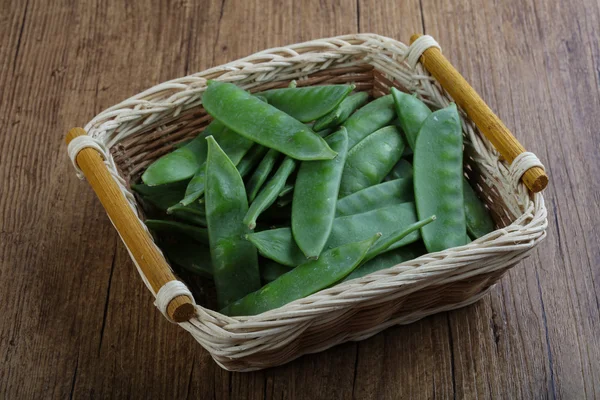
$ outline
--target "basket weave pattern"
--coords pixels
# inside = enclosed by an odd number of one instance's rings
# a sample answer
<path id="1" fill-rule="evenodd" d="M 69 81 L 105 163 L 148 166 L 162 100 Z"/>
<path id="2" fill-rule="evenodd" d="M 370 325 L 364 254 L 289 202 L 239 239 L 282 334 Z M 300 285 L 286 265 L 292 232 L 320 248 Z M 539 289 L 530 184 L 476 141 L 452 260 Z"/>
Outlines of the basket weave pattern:
<path id="1" fill-rule="evenodd" d="M 189 331 L 224 369 L 242 371 L 255 370 L 285 363 L 304 354 L 317 352 L 348 340 L 362 340 L 392 325 L 410 323 L 431 314 L 464 306 L 477 301 L 506 271 L 526 256 L 546 235 L 547 215 L 542 194 L 531 195 L 523 184 L 517 184 L 510 179 L 508 167 L 491 145 L 463 114 L 466 175 L 490 211 L 499 229 L 467 245 L 427 255 L 325 290 L 277 309 L 253 317 L 229 317 L 197 305 L 197 317 L 179 325 Z M 234 62 L 192 75 L 160 84 L 106 110 L 94 118 L 84 129 L 110 151 L 113 172 L 140 218 L 144 216 L 128 188 L 151 162 L 173 149 L 173 145 L 197 135 L 212 119 L 201 106 L 201 97 L 208 79 L 232 82 L 252 92 L 286 86 L 294 78 L 300 86 L 353 82 L 360 91 L 369 91 L 375 98 L 387 94 L 391 85 L 414 94 L 434 108 L 444 107 L 453 101 L 417 61 L 412 48 L 392 39 L 372 34 L 357 34 L 313 41 L 264 51 Z"/>

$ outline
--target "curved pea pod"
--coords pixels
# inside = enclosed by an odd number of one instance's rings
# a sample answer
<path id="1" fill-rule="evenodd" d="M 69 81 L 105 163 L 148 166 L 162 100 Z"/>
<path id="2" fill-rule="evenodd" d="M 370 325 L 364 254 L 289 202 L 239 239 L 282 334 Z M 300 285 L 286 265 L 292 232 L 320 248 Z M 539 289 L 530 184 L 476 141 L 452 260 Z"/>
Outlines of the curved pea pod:
<path id="1" fill-rule="evenodd" d="M 278 195 L 278 197 L 285 197 L 292 194 L 294 189 L 294 185 L 290 184 L 286 184 L 283 188 Z"/>
<path id="2" fill-rule="evenodd" d="M 195 274 L 208 278 L 212 278 L 213 274 L 209 248 L 203 245 L 184 238 L 177 238 L 177 241 L 160 242 L 160 248 L 171 262 L 184 269 Z"/>
<path id="3" fill-rule="evenodd" d="M 391 180 L 408 178 L 412 178 L 413 174 L 413 168 L 410 162 L 404 159 L 400 159 L 394 166 L 388 175 L 383 179 L 387 181 Z"/>
<path id="4" fill-rule="evenodd" d="M 282 275 L 290 271 L 292 268 L 282 265 L 270 260 L 266 260 L 265 262 L 260 263 L 261 278 L 263 282 L 268 283 L 274 281 Z"/>
<path id="5" fill-rule="evenodd" d="M 414 148 L 418 134 L 422 124 L 429 116 L 432 112 L 429 107 L 415 96 L 400 91 L 395 88 L 391 88 L 391 93 L 394 99 L 395 106 L 401 128 L 405 134 L 409 147 L 414 150 Z"/>
<path id="6" fill-rule="evenodd" d="M 275 202 L 280 191 L 285 185 L 286 181 L 296 167 L 296 160 L 286 157 L 274 175 L 259 194 L 251 205 L 245 216 L 243 221 L 250 229 L 254 229 L 258 216 Z"/>
<path id="7" fill-rule="evenodd" d="M 413 186 L 413 182 L 412 177 L 402 179 L 398 179 L 371 186 L 356 192 L 337 201 L 336 212 L 336 216 L 344 216 L 357 214 L 396 204 L 414 201 Z"/>
<path id="8" fill-rule="evenodd" d="M 303 298 L 330 286 L 341 280 L 353 271 L 359 264 L 369 249 L 378 240 L 379 234 L 360 242 L 346 244 L 324 252 L 318 260 L 311 260 L 282 275 L 259 290 L 246 296 L 223 309 L 221 313 L 232 316 L 241 315 L 256 315 L 282 306 L 295 300 Z"/>
<path id="9" fill-rule="evenodd" d="M 307 258 L 317 258 L 326 244 L 332 228 L 341 178 L 347 154 L 348 140 L 346 128 L 342 127 L 341 129 L 326 139 L 330 147 L 339 154 L 333 160 L 313 161 L 302 161 L 295 183 L 292 206 L 292 230 L 295 241 Z"/>
<path id="10" fill-rule="evenodd" d="M 218 138 L 215 138 L 220 147 L 227 155 L 234 165 L 237 165 L 254 144 L 251 140 L 249 140 L 230 129 L 226 128 L 219 134 Z M 205 175 L 206 169 L 204 163 L 191 180 L 186 189 L 185 197 L 181 200 L 181 204 L 188 205 L 200 198 L 204 194 L 206 179 Z"/>
<path id="11" fill-rule="evenodd" d="M 277 201 L 277 207 L 284 208 L 282 207 L 286 207 L 292 204 L 293 200 L 293 197 L 291 196 L 286 196 L 284 197 L 279 197 Z"/>
<path id="12" fill-rule="evenodd" d="M 193 203 L 189 206 L 184 206 L 180 204 L 176 204 L 168 209 L 168 213 L 177 219 L 181 220 L 188 223 L 205 227 L 207 226 L 206 216 L 203 203 L 202 205 L 197 203 Z"/>
<path id="13" fill-rule="evenodd" d="M 202 243 L 208 244 L 209 239 L 207 230 L 203 228 L 174 221 L 166 220 L 159 220 L 149 219 L 145 221 L 146 226 L 151 230 L 158 233 L 171 233 L 182 234 L 187 236 Z"/>
<path id="14" fill-rule="evenodd" d="M 418 242 L 413 244 L 392 250 L 379 255 L 361 265 L 357 268 L 342 281 L 345 282 L 354 279 L 360 278 L 369 274 L 395 266 L 399 264 L 416 258 L 427 253 L 427 251 L 421 243 Z"/>
<path id="15" fill-rule="evenodd" d="M 141 196 L 143 200 L 153 205 L 159 209 L 165 211 L 175 204 L 179 203 L 185 192 L 185 188 L 188 186 L 188 181 L 181 181 L 157 186 L 149 186 L 143 183 L 137 184 L 132 184 L 131 188 Z"/>
<path id="16" fill-rule="evenodd" d="M 255 144 L 246 154 L 240 161 L 237 166 L 238 172 L 242 178 L 246 176 L 263 158 L 269 150 L 268 148 L 257 144 Z"/>
<path id="17" fill-rule="evenodd" d="M 311 86 L 299 88 L 294 87 L 268 90 L 260 93 L 260 95 L 266 98 L 269 104 L 302 122 L 309 122 L 321 117 L 328 113 L 341 103 L 346 97 L 356 87 L 353 85 L 323 85 L 321 86 Z"/>
<path id="18" fill-rule="evenodd" d="M 314 133 L 311 129 L 292 117 L 272 106 L 261 101 L 233 84 L 215 81 L 209 81 L 202 100 L 205 108 L 211 115 L 239 134 L 257 143 L 279 151 L 293 158 L 301 160 L 331 159 L 336 156 L 323 139 Z"/>
<path id="19" fill-rule="evenodd" d="M 281 154 L 281 153 L 273 149 L 270 149 L 258 165 L 246 184 L 246 191 L 250 202 L 252 202 L 258 194 L 263 185 L 268 178 Z"/>
<path id="20" fill-rule="evenodd" d="M 244 239 L 244 235 L 249 232 L 242 220 L 248 209 L 247 199 L 243 182 L 235 166 L 212 137 L 208 137 L 208 152 L 206 170 L 206 182 L 207 190 L 205 198 L 206 213 L 210 243 L 210 249 L 213 271 L 219 306 L 223 307 L 260 287 L 260 276 L 256 249 Z"/>
<path id="21" fill-rule="evenodd" d="M 393 126 L 387 126 L 371 134 L 356 145 L 349 151 L 341 182 L 339 193 L 340 199 L 365 188 L 380 183 L 398 161 L 401 157 L 405 146 L 405 142 L 397 128 Z"/>
<path id="22" fill-rule="evenodd" d="M 466 226 L 468 234 L 472 239 L 476 239 L 494 231 L 495 227 L 494 223 L 486 207 L 477 196 L 475 192 L 467 180 L 463 178 L 463 190 L 465 210 Z"/>
<path id="23" fill-rule="evenodd" d="M 438 219 L 434 225 L 425 226 L 421 230 L 422 238 L 427 249 L 431 252 L 441 251 L 452 247 L 464 245 L 467 235 L 464 205 L 463 182 L 463 140 L 460 120 L 456 106 L 453 104 L 445 108 L 432 113 L 423 124 L 418 135 L 414 151 L 414 185 L 415 201 L 418 215 L 422 218 L 431 215 L 437 215 Z"/>
<path id="24" fill-rule="evenodd" d="M 206 138 L 210 135 L 218 136 L 226 127 L 218 122 L 213 121 L 207 128 L 188 144 L 169 153 L 161 157 L 152 163 L 142 175 L 142 181 L 149 186 L 155 186 L 190 179 L 200 168 L 206 160 Z"/>
<path id="25" fill-rule="evenodd" d="M 393 99 L 391 95 L 386 95 L 371 102 L 359 109 L 343 123 L 348 131 L 348 148 L 351 149 L 367 136 L 385 126 L 393 120 L 396 116 Z"/>
<path id="26" fill-rule="evenodd" d="M 325 248 L 329 249 L 344 244 L 362 240 L 379 232 L 383 234 L 381 241 L 385 241 L 399 229 L 417 222 L 416 211 L 413 203 L 403 203 L 363 213 L 334 219 L 333 226 Z M 279 228 L 277 229 L 267 230 L 247 235 L 247 239 L 254 244 L 262 256 L 273 260 L 281 264 L 293 267 L 305 262 L 306 258 L 295 242 L 290 228 Z M 419 231 L 414 231 L 402 239 L 393 243 L 388 250 L 403 246 L 418 240 L 420 236 Z"/>
<path id="27" fill-rule="evenodd" d="M 365 104 L 367 101 L 369 96 L 367 92 L 358 92 L 358 93 L 351 95 L 346 98 L 333 110 L 320 118 L 314 123 L 313 128 L 316 131 L 321 131 L 329 128 L 333 128 L 345 122 L 354 111 Z"/>

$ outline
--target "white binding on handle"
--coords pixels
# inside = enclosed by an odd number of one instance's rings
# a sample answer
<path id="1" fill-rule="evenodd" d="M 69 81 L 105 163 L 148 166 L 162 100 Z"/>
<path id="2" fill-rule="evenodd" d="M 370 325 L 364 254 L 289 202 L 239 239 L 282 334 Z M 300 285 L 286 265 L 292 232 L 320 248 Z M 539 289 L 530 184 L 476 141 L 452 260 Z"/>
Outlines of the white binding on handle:
<path id="1" fill-rule="evenodd" d="M 168 282 L 162 286 L 156 295 L 155 305 L 166 318 L 172 323 L 176 323 L 168 314 L 167 310 L 168 306 L 173 299 L 181 295 L 187 296 L 191 299 L 193 304 L 195 305 L 194 297 L 186 285 L 181 282 L 177 280 L 173 280 Z"/>
<path id="2" fill-rule="evenodd" d="M 523 152 L 516 157 L 513 161 L 509 167 L 510 180 L 515 188 L 520 182 L 521 178 L 526 171 L 533 167 L 540 167 L 545 171 L 544 165 L 534 153 L 530 152 Z"/>
<path id="3" fill-rule="evenodd" d="M 419 61 L 421 56 L 423 52 L 432 47 L 435 47 L 441 50 L 441 48 L 437 41 L 432 37 L 428 35 L 423 35 L 413 42 L 410 46 L 407 52 L 405 57 L 408 64 L 413 70 Z"/>

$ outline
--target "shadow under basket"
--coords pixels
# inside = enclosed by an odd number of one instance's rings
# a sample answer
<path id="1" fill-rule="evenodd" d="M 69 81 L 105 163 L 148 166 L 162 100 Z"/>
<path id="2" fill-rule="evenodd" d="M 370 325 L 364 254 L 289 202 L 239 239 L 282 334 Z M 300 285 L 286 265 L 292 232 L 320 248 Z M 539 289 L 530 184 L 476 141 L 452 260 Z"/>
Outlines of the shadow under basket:
<path id="1" fill-rule="evenodd" d="M 498 229 L 467 245 L 425 255 L 390 268 L 335 286 L 271 311 L 251 317 L 228 317 L 197 304 L 191 299 L 196 311 L 189 321 L 178 323 L 208 351 L 220 366 L 231 371 L 249 371 L 283 364 L 305 354 L 318 352 L 343 342 L 365 339 L 393 325 L 411 323 L 428 315 L 465 306 L 479 300 L 506 271 L 527 256 L 546 235 L 547 215 L 542 194 L 530 192 L 512 173 L 511 168 L 461 109 L 465 147 L 464 170 L 469 182 L 489 209 Z M 409 93 L 414 93 L 433 108 L 445 107 L 454 100 L 419 62 L 424 48 L 413 45 L 409 46 L 392 39 L 372 34 L 356 34 L 312 41 L 263 51 L 242 59 L 192 75 L 160 84 L 102 112 L 85 127 L 85 143 L 78 149 L 68 148 L 72 157 L 79 162 L 78 150 L 89 146 L 99 151 L 107 168 L 138 219 L 143 220 L 143 212 L 129 188 L 151 162 L 174 149 L 177 144 L 196 136 L 212 120 L 202 107 L 202 95 L 208 79 L 231 82 L 252 92 L 286 87 L 291 80 L 297 80 L 297 86 L 354 83 L 357 91 L 367 91 L 374 98 L 387 94 L 392 86 Z M 154 295 L 158 293 L 136 261 L 142 279 Z M 127 244 L 127 227 L 118 230 Z M 167 316 L 166 305 L 157 305 Z M 128 247 L 135 261 L 135 251 Z M 184 288 L 183 294 L 192 297 Z"/>

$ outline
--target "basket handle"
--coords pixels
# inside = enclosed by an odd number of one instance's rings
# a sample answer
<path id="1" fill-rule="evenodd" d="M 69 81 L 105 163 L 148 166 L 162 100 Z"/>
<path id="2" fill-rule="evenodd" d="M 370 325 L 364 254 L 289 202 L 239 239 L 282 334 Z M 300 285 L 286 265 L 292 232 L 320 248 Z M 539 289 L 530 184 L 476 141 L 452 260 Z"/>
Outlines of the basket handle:
<path id="1" fill-rule="evenodd" d="M 526 150 L 497 116 L 470 85 L 441 52 L 439 48 L 430 47 L 422 53 L 420 60 L 422 64 L 437 80 L 463 110 L 506 160 L 512 164 L 515 159 L 521 160 Z M 542 191 L 548 185 L 548 177 L 543 169 L 538 166 L 532 166 L 524 171 L 521 178 L 527 187 L 534 193 Z M 423 35 L 415 34 L 411 36 L 410 43 L 412 44 Z"/>
<path id="2" fill-rule="evenodd" d="M 153 289 L 155 293 L 159 293 L 160 289 L 169 282 L 177 280 L 172 271 L 145 228 L 134 212 L 109 171 L 101 155 L 97 150 L 88 147 L 83 149 L 77 154 L 76 161 L 79 167 L 92 187 L 133 258 Z M 195 307 L 191 298 L 186 295 L 178 295 L 171 300 L 166 308 L 167 315 L 175 322 L 188 322 L 195 313 Z M 82 128 L 72 128 L 66 136 L 67 145 L 75 138 L 87 134 Z"/>

